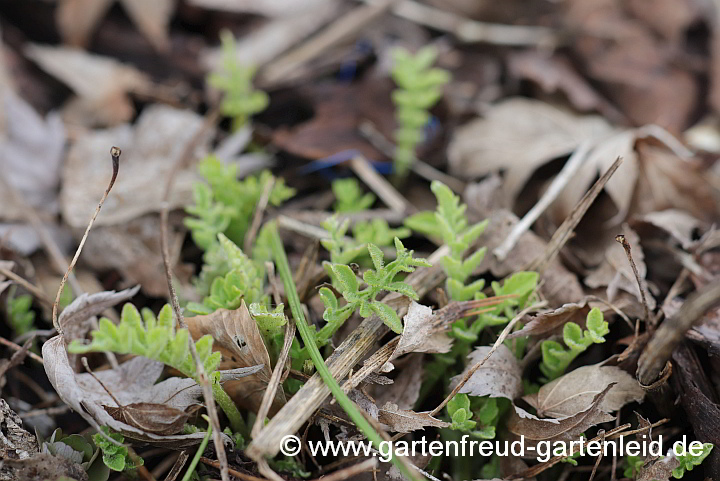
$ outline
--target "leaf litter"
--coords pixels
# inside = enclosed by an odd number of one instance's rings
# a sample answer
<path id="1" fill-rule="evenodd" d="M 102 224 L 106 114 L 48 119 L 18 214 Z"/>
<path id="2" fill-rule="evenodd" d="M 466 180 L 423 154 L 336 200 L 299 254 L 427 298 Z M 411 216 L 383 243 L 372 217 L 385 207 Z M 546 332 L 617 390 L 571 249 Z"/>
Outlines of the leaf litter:
<path id="1" fill-rule="evenodd" d="M 667 442 L 686 436 L 712 446 L 719 442 L 715 355 L 720 349 L 715 293 L 720 267 L 716 226 L 720 220 L 717 145 L 718 66 L 717 21 L 698 1 L 663 1 L 651 9 L 642 2 L 533 2 L 500 6 L 467 2 L 276 2 L 62 0 L 0 7 L 6 22 L 0 80 L 4 109 L 0 119 L 0 264 L 1 359 L 0 479 L 116 480 L 112 459 L 134 467 L 142 479 L 261 477 L 269 479 L 412 479 L 422 471 L 431 479 L 524 478 L 542 480 L 581 476 L 665 480 L 694 468 L 709 478 L 720 475 L 720 450 L 707 448 L 703 456 L 555 457 L 546 463 L 533 458 L 408 455 L 399 451 L 392 463 L 342 457 L 274 456 L 282 436 L 299 435 L 302 445 L 314 441 L 402 440 L 525 439 L 528 444 L 635 436 L 642 443 L 661 433 Z M 72 258 L 83 281 L 58 293 L 59 322 L 52 327 L 43 291 L 63 273 L 77 241 L 86 249 Z M 124 149 L 117 181 L 98 217 L 97 201 L 107 182 L 107 150 L 114 144 Z M 188 461 L 211 427 L 215 445 Z M 392 212 L 373 207 L 375 198 L 395 200 Z M 79 237 L 94 208 L 98 226 Z M 102 441 L 92 444 L 80 434 L 89 426 Z M 410 175 L 395 169 L 409 152 Z M 630 409 L 639 412 L 637 430 L 627 421 Z"/>

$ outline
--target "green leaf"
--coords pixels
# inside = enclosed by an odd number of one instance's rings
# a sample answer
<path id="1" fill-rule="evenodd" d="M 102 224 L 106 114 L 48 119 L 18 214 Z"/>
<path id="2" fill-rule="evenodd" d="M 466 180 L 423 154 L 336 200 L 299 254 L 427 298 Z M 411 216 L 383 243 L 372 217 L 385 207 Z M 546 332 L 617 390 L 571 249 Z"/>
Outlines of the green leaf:
<path id="1" fill-rule="evenodd" d="M 403 331 L 403 326 L 399 317 L 394 309 L 387 305 L 377 301 L 374 301 L 369 304 L 372 309 L 394 333 L 401 334 Z"/>

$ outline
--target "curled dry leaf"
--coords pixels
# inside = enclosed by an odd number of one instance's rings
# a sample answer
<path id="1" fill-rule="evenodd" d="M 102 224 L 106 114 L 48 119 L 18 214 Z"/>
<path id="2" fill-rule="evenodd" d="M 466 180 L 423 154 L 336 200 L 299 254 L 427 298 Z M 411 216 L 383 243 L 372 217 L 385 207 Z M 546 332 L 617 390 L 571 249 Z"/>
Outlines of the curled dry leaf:
<path id="1" fill-rule="evenodd" d="M 679 461 L 676 458 L 670 449 L 669 456 L 668 456 L 646 463 L 640 470 L 637 476 L 637 481 L 667 481 L 671 479 L 672 475 L 672 471 L 680 465 Z"/>
<path id="2" fill-rule="evenodd" d="M 398 366 L 397 374 L 393 380 L 392 384 L 388 386 L 380 388 L 375 388 L 373 395 L 377 403 L 382 405 L 388 402 L 392 402 L 398 405 L 400 409 L 411 409 L 419 397 L 424 371 L 422 362 L 423 358 L 422 354 L 416 353 L 408 356 L 397 362 Z"/>
<path id="3" fill-rule="evenodd" d="M 603 391 L 612 384 L 611 388 L 596 407 L 598 410 L 608 413 L 616 411 L 626 404 L 633 402 L 641 402 L 644 397 L 644 391 L 633 377 L 621 369 L 615 366 L 590 365 L 581 367 L 541 387 L 538 392 L 522 398 L 535 408 L 539 416 L 547 416 L 559 419 L 573 416 L 586 410 L 593 402 L 594 397 Z"/>
<path id="4" fill-rule="evenodd" d="M 200 442 L 204 436 L 203 432 L 185 435 L 158 435 L 116 419 L 106 411 L 105 406 L 115 407 L 116 404 L 99 383 L 89 374 L 78 374 L 74 372 L 69 362 L 64 339 L 60 336 L 56 336 L 43 344 L 42 350 L 45 370 L 49 380 L 62 400 L 85 419 L 94 428 L 99 430 L 101 426 L 106 426 L 128 438 L 166 447 L 179 448 L 190 446 Z M 137 403 L 164 404 L 172 408 L 183 411 L 197 402 L 198 397 L 202 395 L 202 390 L 192 379 L 172 377 L 155 385 L 163 369 L 163 364 L 141 357 L 136 357 L 114 369 L 98 372 L 96 375 L 123 405 Z"/>
<path id="5" fill-rule="evenodd" d="M 195 132 L 202 128 L 203 118 L 192 111 L 177 109 L 163 105 L 154 105 L 144 109 L 134 126 L 125 124 L 111 129 L 90 131 L 80 136 L 70 149 L 63 171 L 63 183 L 60 197 L 64 220 L 72 227 L 84 228 L 90 215 L 94 210 L 110 175 L 106 163 L 108 145 L 120 145 L 123 149 L 122 169 L 124 174 L 118 177 L 111 195 L 103 205 L 103 215 L 98 218 L 95 225 L 113 225 L 127 222 L 144 214 L 161 211 L 164 193 L 157 179 L 166 179 L 178 159 L 183 153 Z M 171 209 L 185 206 L 192 195 L 192 183 L 198 179 L 193 168 L 179 170 L 168 202 Z M 193 157 L 200 157 L 207 152 L 212 129 L 208 129 L 207 134 L 198 144 Z"/>
<path id="6" fill-rule="evenodd" d="M 103 406 L 104 409 L 115 419 L 153 434 L 162 435 L 169 435 L 176 434 L 182 430 L 185 423 L 190 415 L 184 411 L 161 404 L 141 402 L 143 403 L 132 403 L 128 405 L 112 406 Z"/>
<path id="7" fill-rule="evenodd" d="M 541 419 L 516 406 L 511 411 L 507 426 L 510 432 L 519 436 L 523 435 L 528 441 L 569 441 L 577 438 L 585 431 L 591 427 L 601 423 L 615 420 L 613 416 L 602 411 L 599 407 L 613 384 L 611 384 L 595 396 L 590 404 L 584 411 L 562 419 Z"/>
<path id="8" fill-rule="evenodd" d="M 220 365 L 220 369 L 228 369 L 248 367 L 262 365 L 261 370 L 256 373 L 237 381 L 229 381 L 225 383 L 224 387 L 233 400 L 237 404 L 256 411 L 260 406 L 263 394 L 270 380 L 272 373 L 269 355 L 256 323 L 252 318 L 243 300 L 240 308 L 233 310 L 219 309 L 210 314 L 191 317 L 186 319 L 190 333 L 194 339 L 198 339 L 204 335 L 209 334 L 214 338 L 213 349 L 222 353 L 223 360 Z M 272 405 L 271 414 L 285 403 L 284 391 L 279 387 Z"/>
<path id="9" fill-rule="evenodd" d="M 404 354 L 412 352 L 445 353 L 449 351 L 452 346 L 452 341 L 435 323 L 432 308 L 420 304 L 412 301 L 404 318 L 404 329 L 397 346 L 390 359 L 395 359 Z"/>
<path id="10" fill-rule="evenodd" d="M 652 212 L 644 215 L 639 218 L 640 221 L 650 224 L 668 233 L 685 249 L 689 249 L 694 243 L 693 235 L 695 231 L 703 226 L 703 222 L 696 218 L 692 215 L 680 209 L 667 209 L 662 211 Z"/>
<path id="11" fill-rule="evenodd" d="M 523 390 L 522 372 L 516 358 L 507 346 L 500 344 L 497 349 L 479 369 L 475 371 L 459 392 L 477 396 L 503 397 L 512 400 L 520 396 Z M 483 359 L 491 351 L 492 346 L 479 346 L 468 357 L 465 371 L 461 374 L 452 378 L 450 387 L 454 388 L 471 368 Z"/>
<path id="12" fill-rule="evenodd" d="M 409 410 L 403 410 L 399 408 L 397 404 L 388 402 L 379 409 L 378 416 L 379 421 L 389 426 L 390 430 L 395 432 L 406 433 L 418 430 L 422 430 L 427 426 L 442 428 L 450 426 L 450 424 L 432 417 L 428 412 L 420 413 Z"/>
<path id="13" fill-rule="evenodd" d="M 67 339 L 73 339 L 84 338 L 90 328 L 89 319 L 100 314 L 107 309 L 121 302 L 129 300 L 139 292 L 140 286 L 135 287 L 117 292 L 113 291 L 104 291 L 92 294 L 84 293 L 73 300 L 60 314 L 58 318 L 58 323 L 63 331 Z"/>
<path id="14" fill-rule="evenodd" d="M 527 336 L 543 338 L 562 333 L 563 326 L 568 322 L 574 322 L 580 326 L 584 326 L 587 315 L 590 311 L 590 308 L 585 301 L 578 303 L 571 303 L 565 304 L 559 308 L 549 311 L 540 313 L 532 317 L 530 321 L 526 323 L 523 329 L 514 332 L 509 335 L 508 339 Z"/>

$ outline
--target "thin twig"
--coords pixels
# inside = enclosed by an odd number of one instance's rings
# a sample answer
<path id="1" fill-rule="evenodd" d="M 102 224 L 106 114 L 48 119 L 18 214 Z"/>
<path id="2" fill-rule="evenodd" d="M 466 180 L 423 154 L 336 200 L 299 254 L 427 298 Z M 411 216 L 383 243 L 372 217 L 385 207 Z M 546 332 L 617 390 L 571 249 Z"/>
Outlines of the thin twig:
<path id="1" fill-rule="evenodd" d="M 57 311 L 64 286 L 67 281 L 69 276 L 77 261 L 87 239 L 90 230 L 101 208 L 114 184 L 118 174 L 121 151 L 118 147 L 112 147 L 110 151 L 112 162 L 112 175 L 109 183 L 95 211 L 92 216 L 74 256 L 69 265 L 62 279 L 52 307 L 52 321 L 54 326 L 58 333 L 62 336 L 63 332 L 58 322 Z"/>
<path id="2" fill-rule="evenodd" d="M 371 188 L 386 205 L 391 210 L 408 214 L 416 212 L 418 210 L 403 197 L 391 183 L 377 172 L 364 156 L 356 156 L 350 160 L 350 166 L 355 173 L 367 186 Z"/>
<path id="3" fill-rule="evenodd" d="M 252 222 L 245 238 L 243 246 L 244 251 L 247 255 L 251 255 L 251 251 L 257 234 L 261 226 L 264 213 L 270 199 L 271 193 L 276 181 L 274 176 L 272 175 L 265 185 L 262 194 L 255 207 Z"/>
<path id="4" fill-rule="evenodd" d="M 689 296 L 676 314 L 663 322 L 645 347 L 638 361 L 637 378 L 642 385 L 649 386 L 656 381 L 665 368 L 675 348 L 684 338 L 687 331 L 697 322 L 702 319 L 703 315 L 716 305 L 720 304 L 720 279 L 711 282 Z"/>
<path id="5" fill-rule="evenodd" d="M 515 246 L 520 237 L 531 227 L 540 216 L 555 200 L 577 172 L 585 161 L 592 145 L 591 141 L 584 141 L 578 147 L 566 163 L 562 170 L 555 178 L 547 190 L 538 201 L 512 229 L 501 245 L 494 249 L 493 253 L 498 260 L 502 261 Z"/>
<path id="6" fill-rule="evenodd" d="M 281 379 L 294 337 L 296 328 L 294 320 L 291 319 L 286 321 L 284 344 L 273 371 L 267 387 L 264 393 L 260 407 L 258 410 L 256 420 L 252 428 L 251 435 L 254 439 L 264 426 L 265 417 L 266 418 L 271 406 L 277 390 L 280 385 Z"/>
<path id="7" fill-rule="evenodd" d="M 542 272 L 557 255 L 570 238 L 574 230 L 589 208 L 612 176 L 622 163 L 622 157 L 618 157 L 603 175 L 594 184 L 577 204 L 565 220 L 555 232 L 549 242 L 543 254 L 530 263 L 526 270 L 531 270 Z"/>
<path id="8" fill-rule="evenodd" d="M 182 470 L 185 464 L 189 458 L 189 450 L 186 449 L 180 452 L 174 462 L 170 471 L 166 477 L 164 481 L 174 481 Z"/>
<path id="9" fill-rule="evenodd" d="M 11 270 L 0 267 L 0 273 L 6 277 L 14 281 L 26 289 L 36 297 L 40 301 L 48 305 L 48 306 L 52 306 L 53 302 L 42 290 L 25 279 L 21 276 L 11 271 Z"/>
<path id="10" fill-rule="evenodd" d="M 0 343 L 16 351 L 21 351 L 25 348 L 13 342 L 2 337 L 0 337 Z M 44 364 L 43 358 L 37 355 L 30 351 L 28 351 L 27 356 L 36 361 L 42 364 Z"/>
<path id="11" fill-rule="evenodd" d="M 177 171 L 191 158 L 196 145 L 205 133 L 217 120 L 219 116 L 219 109 L 213 108 L 206 117 L 204 122 L 186 145 L 184 150 L 173 167 L 166 182 L 160 218 L 160 239 L 162 258 L 172 306 L 175 314 L 178 326 L 182 329 L 188 329 L 181 310 L 172 278 L 172 269 L 169 251 L 168 236 L 169 198 Z M 188 337 L 188 344 L 191 355 L 196 367 L 197 378 L 198 384 L 202 387 L 203 395 L 212 430 L 212 437 L 218 459 L 221 467 L 220 472 L 223 481 L 229 481 L 227 456 L 222 438 L 219 419 L 209 379 L 203 365 L 198 356 L 195 344 L 192 337 Z"/>

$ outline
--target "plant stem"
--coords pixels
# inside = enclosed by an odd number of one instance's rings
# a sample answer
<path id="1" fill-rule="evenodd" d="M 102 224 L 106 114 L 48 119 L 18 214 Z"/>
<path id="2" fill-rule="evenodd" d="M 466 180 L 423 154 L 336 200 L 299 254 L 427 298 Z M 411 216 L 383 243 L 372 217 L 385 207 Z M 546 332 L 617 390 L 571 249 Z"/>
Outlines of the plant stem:
<path id="1" fill-rule="evenodd" d="M 383 440 L 341 388 L 328 369 L 323 358 L 316 345 L 313 332 L 307 324 L 288 261 L 276 224 L 272 222 L 268 226 L 270 234 L 271 248 L 277 271 L 282 279 L 292 314 L 295 319 L 298 331 L 313 362 L 318 373 L 330 390 L 337 402 L 345 411 L 356 426 L 371 442 L 378 451 Z M 407 479 L 416 480 L 417 476 L 397 457 L 392 453 L 391 461 Z"/>
<path id="2" fill-rule="evenodd" d="M 233 401 L 224 389 L 219 382 L 212 382 L 212 393 L 216 401 L 228 418 L 233 432 L 240 433 L 245 437 L 249 434 L 246 423 L 244 421 L 241 414 Z"/>
<path id="3" fill-rule="evenodd" d="M 207 446 L 211 435 L 212 429 L 212 425 L 208 424 L 208 430 L 205 436 L 199 446 L 197 451 L 188 468 L 185 474 L 182 479 L 182 481 L 190 481 L 191 478 L 199 461 Z"/>

